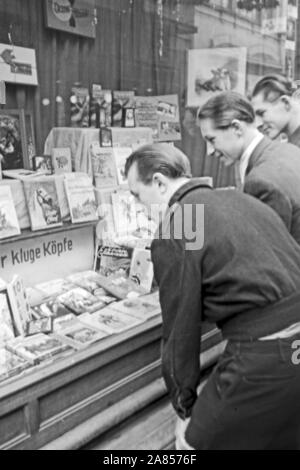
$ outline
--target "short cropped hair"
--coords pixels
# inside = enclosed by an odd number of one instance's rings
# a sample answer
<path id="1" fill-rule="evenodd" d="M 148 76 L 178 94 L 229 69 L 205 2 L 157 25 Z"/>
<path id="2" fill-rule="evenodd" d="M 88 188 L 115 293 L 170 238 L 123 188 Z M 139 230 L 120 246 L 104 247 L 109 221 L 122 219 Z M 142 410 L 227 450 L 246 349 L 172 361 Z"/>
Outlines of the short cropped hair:
<path id="1" fill-rule="evenodd" d="M 216 128 L 224 129 L 231 126 L 232 120 L 237 119 L 249 123 L 253 123 L 255 119 L 255 114 L 252 106 L 246 98 L 237 92 L 228 91 L 219 93 L 208 100 L 199 110 L 198 117 L 200 120 L 209 118 L 213 121 Z"/>
<path id="2" fill-rule="evenodd" d="M 272 102 L 276 101 L 279 97 L 284 95 L 291 96 L 295 90 L 293 83 L 284 76 L 275 74 L 271 75 L 267 75 L 258 81 L 255 86 L 252 93 L 252 97 L 262 93 L 264 101 Z"/>
<path id="3" fill-rule="evenodd" d="M 150 184 L 155 173 L 158 172 L 166 176 L 171 179 L 175 179 L 181 177 L 191 177 L 190 163 L 187 156 L 180 150 L 174 146 L 164 143 L 157 143 L 153 144 L 145 145 L 136 150 L 127 158 L 125 166 L 125 175 L 128 176 L 129 170 L 134 163 L 136 163 L 139 177 L 139 180 L 145 184 Z"/>

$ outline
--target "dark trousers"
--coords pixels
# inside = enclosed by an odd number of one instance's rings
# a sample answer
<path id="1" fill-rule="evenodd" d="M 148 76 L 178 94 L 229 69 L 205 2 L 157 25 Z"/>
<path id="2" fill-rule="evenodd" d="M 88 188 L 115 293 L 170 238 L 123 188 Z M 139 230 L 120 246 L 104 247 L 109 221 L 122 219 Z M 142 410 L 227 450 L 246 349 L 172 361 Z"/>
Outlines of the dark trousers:
<path id="1" fill-rule="evenodd" d="M 187 442 L 196 449 L 300 449 L 300 362 L 300 333 L 290 338 L 264 341 L 257 340 L 250 342 L 229 341 L 223 354 L 200 394 L 193 408 L 191 419 L 185 435 Z"/>

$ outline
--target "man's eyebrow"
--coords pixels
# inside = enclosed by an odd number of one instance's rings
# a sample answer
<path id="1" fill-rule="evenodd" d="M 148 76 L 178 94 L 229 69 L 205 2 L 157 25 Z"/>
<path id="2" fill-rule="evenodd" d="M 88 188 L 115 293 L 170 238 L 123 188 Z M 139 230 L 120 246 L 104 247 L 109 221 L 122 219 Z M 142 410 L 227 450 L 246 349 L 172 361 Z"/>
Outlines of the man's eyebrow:
<path id="1" fill-rule="evenodd" d="M 138 194 L 131 190 L 130 189 L 130 193 L 135 197 L 138 198 Z"/>

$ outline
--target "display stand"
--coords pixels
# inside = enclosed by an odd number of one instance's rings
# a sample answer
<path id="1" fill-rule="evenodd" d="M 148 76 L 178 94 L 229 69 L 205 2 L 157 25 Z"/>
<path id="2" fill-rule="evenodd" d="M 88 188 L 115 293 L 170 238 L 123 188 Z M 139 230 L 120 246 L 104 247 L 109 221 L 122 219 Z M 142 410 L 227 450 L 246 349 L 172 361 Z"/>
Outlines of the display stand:
<path id="1" fill-rule="evenodd" d="M 44 362 L 0 383 L 0 449 L 76 449 L 89 448 L 142 449 L 169 448 L 173 446 L 175 414 L 171 407 L 161 375 L 161 332 L 162 320 L 160 314 L 122 333 L 111 335 L 81 351 L 73 351 L 69 355 L 53 357 L 51 362 Z M 20 275 L 28 287 L 57 278 L 64 278 L 76 272 L 92 269 L 94 257 L 94 245 L 95 222 L 79 224 L 64 223 L 61 227 L 34 232 L 25 229 L 21 235 L 0 241 L 0 277 L 9 282 L 15 273 Z M 46 141 L 44 153 L 51 153 L 53 147 L 70 147 L 75 171 L 92 172 L 89 150 L 91 142 L 98 140 L 99 129 L 89 129 L 53 128 Z M 204 376 L 215 363 L 224 346 L 219 329 L 203 327 L 201 350 L 201 365 Z M 153 132 L 147 128 L 122 129 L 112 128 L 114 142 L 126 146 L 128 140 L 137 144 L 151 142 Z M 147 427 L 140 424 L 147 418 Z M 119 435 L 120 428 L 125 431 Z"/>

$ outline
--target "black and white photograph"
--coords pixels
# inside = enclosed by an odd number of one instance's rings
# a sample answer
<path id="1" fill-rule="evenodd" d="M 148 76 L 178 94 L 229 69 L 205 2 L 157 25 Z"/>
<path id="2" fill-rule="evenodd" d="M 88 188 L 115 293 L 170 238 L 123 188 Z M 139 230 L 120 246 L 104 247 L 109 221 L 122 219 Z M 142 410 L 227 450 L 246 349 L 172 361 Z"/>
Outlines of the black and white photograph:
<path id="1" fill-rule="evenodd" d="M 157 465 L 203 465 L 203 450 L 300 450 L 300 3 L 296 0 L 0 0 L 0 450 L 70 450 L 69 457 L 84 455 L 85 467 Z"/>

